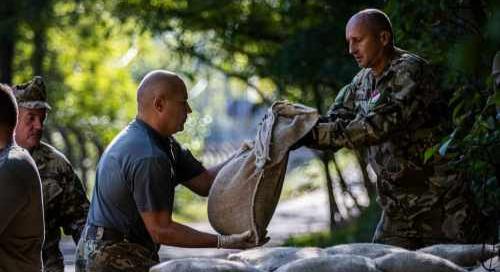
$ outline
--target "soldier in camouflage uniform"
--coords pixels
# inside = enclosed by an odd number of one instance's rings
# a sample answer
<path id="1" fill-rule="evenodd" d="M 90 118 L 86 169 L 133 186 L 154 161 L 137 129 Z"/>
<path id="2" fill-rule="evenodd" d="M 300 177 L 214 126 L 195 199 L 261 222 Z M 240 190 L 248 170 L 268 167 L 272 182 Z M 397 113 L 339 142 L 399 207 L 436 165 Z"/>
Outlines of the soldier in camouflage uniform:
<path id="1" fill-rule="evenodd" d="M 19 145 L 29 150 L 36 163 L 42 181 L 45 222 L 45 240 L 42 252 L 45 272 L 64 271 L 63 256 L 59 248 L 59 244 L 61 237 L 61 226 L 65 234 L 71 235 L 75 243 L 79 240 L 87 215 L 89 204 L 80 180 L 68 160 L 63 154 L 47 143 L 40 141 L 47 112 L 51 108 L 46 101 L 45 87 L 42 78 L 37 76 L 32 81 L 14 87 L 14 91 L 19 107 L 19 121 L 16 130 L 16 140 Z"/>
<path id="2" fill-rule="evenodd" d="M 374 237 L 374 241 L 413 249 L 437 243 L 466 243 L 476 241 L 474 235 L 480 232 L 475 228 L 476 212 L 473 206 L 462 175 L 450 170 L 446 159 L 434 157 L 426 160 L 424 156 L 425 151 L 439 143 L 443 136 L 447 134 L 443 127 L 442 116 L 438 110 L 446 106 L 437 89 L 433 88 L 428 63 L 418 56 L 395 47 L 393 41 L 392 27 L 388 18 L 382 11 L 369 9 L 358 13 L 349 20 L 346 29 L 346 38 L 349 45 L 349 51 L 363 69 L 341 90 L 327 115 L 323 117 L 310 134 L 300 142 L 314 148 L 337 150 L 343 147 L 359 150 L 367 164 L 371 165 L 377 175 L 378 200 L 383 209 L 383 213 Z"/>

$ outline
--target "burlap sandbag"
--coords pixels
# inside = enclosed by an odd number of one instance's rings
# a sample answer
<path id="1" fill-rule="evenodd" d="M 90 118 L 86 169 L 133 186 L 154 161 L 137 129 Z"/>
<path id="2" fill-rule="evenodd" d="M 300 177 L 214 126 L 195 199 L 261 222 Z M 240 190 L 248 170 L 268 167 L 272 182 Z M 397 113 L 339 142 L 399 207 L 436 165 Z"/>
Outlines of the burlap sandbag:
<path id="1" fill-rule="evenodd" d="M 271 106 L 259 126 L 255 140 L 252 144 L 246 144 L 241 148 L 236 156 L 223 167 L 215 179 L 208 198 L 208 216 L 213 229 L 222 234 L 235 234 L 250 230 L 255 234 L 257 244 L 262 240 L 267 233 L 266 229 L 274 212 L 281 193 L 290 147 L 309 132 L 315 125 L 319 117 L 317 110 L 305 106 L 284 101 L 278 101 Z"/>
<path id="2" fill-rule="evenodd" d="M 496 272 L 500 272 L 500 264 L 499 257 L 495 257 L 485 261 L 481 264 L 475 269 L 471 272 L 490 272 L 494 270 Z"/>
<path id="3" fill-rule="evenodd" d="M 338 245 L 326 248 L 325 249 L 326 252 L 331 255 L 338 254 L 351 254 L 358 255 L 374 259 L 385 255 L 390 253 L 401 252 L 406 252 L 407 250 L 402 248 L 383 244 L 371 243 L 354 243 L 352 244 L 346 244 Z"/>
<path id="4" fill-rule="evenodd" d="M 453 262 L 458 265 L 463 266 L 475 266 L 480 262 L 491 258 L 495 256 L 497 252 L 494 245 L 470 244 L 439 244 L 420 249 L 417 251 L 434 255 L 448 260 Z"/>
<path id="5" fill-rule="evenodd" d="M 298 260 L 280 267 L 276 272 L 350 272 L 354 271 L 359 272 L 380 272 L 375 266 L 373 260 L 362 256 L 347 254 L 339 254 L 325 257 L 318 257 Z"/>
<path id="6" fill-rule="evenodd" d="M 408 251 L 406 252 L 402 252 L 392 253 L 376 259 L 374 260 L 377 268 L 385 272 L 423 272 L 421 271 L 430 272 L 463 272 L 467 271 L 454 263 L 445 259 L 430 254 L 419 252 Z"/>
<path id="7" fill-rule="evenodd" d="M 261 272 L 261 270 L 245 264 L 237 262 L 220 259 L 196 258 L 186 258 L 184 259 L 180 259 L 172 260 L 165 262 L 159 264 L 150 268 L 149 272 Z"/>
<path id="8" fill-rule="evenodd" d="M 296 260 L 323 256 L 327 256 L 329 255 L 320 248 L 310 247 L 303 248 L 285 247 L 275 247 L 271 248 L 256 248 L 229 255 L 228 258 L 230 260 L 242 262 L 253 266 L 264 271 L 274 271 L 279 268 L 279 267 L 292 262 Z"/>

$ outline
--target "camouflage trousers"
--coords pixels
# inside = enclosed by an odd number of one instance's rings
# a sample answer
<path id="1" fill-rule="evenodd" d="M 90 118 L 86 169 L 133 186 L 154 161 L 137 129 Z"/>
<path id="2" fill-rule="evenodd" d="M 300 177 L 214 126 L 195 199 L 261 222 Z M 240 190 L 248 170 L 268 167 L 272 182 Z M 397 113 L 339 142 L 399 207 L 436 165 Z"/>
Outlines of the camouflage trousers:
<path id="1" fill-rule="evenodd" d="M 158 264 L 158 255 L 150 251 L 141 245 L 124 241 L 87 240 L 81 239 L 78 244 L 75 259 L 75 272 L 82 272 L 148 272 L 150 267 Z"/>
<path id="2" fill-rule="evenodd" d="M 374 234 L 373 238 L 373 242 L 406 248 L 406 249 L 415 250 L 424 247 L 436 244 L 442 244 L 459 243 L 463 244 L 470 243 L 477 243 L 482 241 L 476 237 L 476 235 L 470 232 L 466 232 L 467 236 L 465 237 L 454 236 L 450 235 L 445 227 L 439 217 L 433 220 L 432 218 L 427 218 L 423 222 L 418 220 L 410 220 L 406 221 L 392 220 L 383 212 Z M 434 231 L 429 230 L 429 227 L 425 228 L 421 226 L 431 225 Z M 474 229 L 475 225 L 471 223 L 471 229 Z M 478 230 L 473 232 L 479 232 Z"/>

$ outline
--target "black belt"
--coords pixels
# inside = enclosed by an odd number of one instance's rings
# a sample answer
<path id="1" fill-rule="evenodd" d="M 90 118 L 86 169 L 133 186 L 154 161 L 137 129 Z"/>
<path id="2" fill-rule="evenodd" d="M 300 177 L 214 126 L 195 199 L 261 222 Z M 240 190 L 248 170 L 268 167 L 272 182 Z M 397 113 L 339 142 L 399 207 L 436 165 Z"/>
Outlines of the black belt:
<path id="1" fill-rule="evenodd" d="M 125 235 L 122 233 L 118 231 L 111 228 L 109 228 L 98 226 L 93 225 L 89 225 L 86 227 L 85 238 L 88 240 L 98 240 L 113 241 L 118 242 L 127 240 Z"/>

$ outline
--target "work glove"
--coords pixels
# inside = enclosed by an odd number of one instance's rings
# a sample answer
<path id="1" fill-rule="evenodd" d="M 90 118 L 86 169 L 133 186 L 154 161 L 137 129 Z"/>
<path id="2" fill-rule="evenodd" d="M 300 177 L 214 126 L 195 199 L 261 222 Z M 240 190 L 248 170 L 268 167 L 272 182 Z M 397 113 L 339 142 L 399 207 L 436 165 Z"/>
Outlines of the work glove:
<path id="1" fill-rule="evenodd" d="M 251 231 L 246 231 L 240 234 L 224 235 L 218 235 L 218 241 L 217 248 L 236 249 L 245 249 L 263 245 L 268 241 L 270 241 L 268 237 L 264 239 L 261 243 L 257 244 L 253 235 Z"/>

